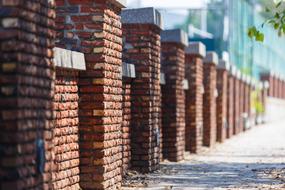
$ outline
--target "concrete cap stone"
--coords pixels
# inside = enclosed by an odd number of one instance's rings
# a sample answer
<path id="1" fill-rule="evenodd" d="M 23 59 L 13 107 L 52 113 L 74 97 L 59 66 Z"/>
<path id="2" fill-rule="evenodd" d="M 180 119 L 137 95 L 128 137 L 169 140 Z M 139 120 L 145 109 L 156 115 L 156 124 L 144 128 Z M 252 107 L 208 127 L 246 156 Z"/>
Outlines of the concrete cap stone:
<path id="1" fill-rule="evenodd" d="M 217 53 L 213 51 L 210 51 L 206 53 L 206 57 L 204 59 L 204 63 L 208 64 L 211 63 L 217 65 L 219 61 L 219 59 Z"/>
<path id="2" fill-rule="evenodd" d="M 251 77 L 247 75 L 246 80 L 246 82 L 249 86 L 251 82 Z"/>
<path id="3" fill-rule="evenodd" d="M 175 29 L 171 30 L 163 30 L 161 33 L 161 41 L 164 42 L 171 42 L 180 43 L 187 47 L 188 45 L 188 37 L 187 33 L 180 29 Z"/>
<path id="4" fill-rule="evenodd" d="M 111 2 L 112 2 L 116 5 L 121 8 L 125 8 L 127 5 L 127 0 L 111 0 Z"/>
<path id="5" fill-rule="evenodd" d="M 186 55 L 187 54 L 191 54 L 199 56 L 203 58 L 206 56 L 206 47 L 203 43 L 199 42 L 190 42 L 188 46 L 185 50 Z"/>
<path id="6" fill-rule="evenodd" d="M 161 85 L 165 85 L 166 84 L 165 75 L 164 73 L 160 73 L 160 83 Z"/>
<path id="7" fill-rule="evenodd" d="M 255 88 L 257 84 L 257 80 L 256 79 L 252 77 L 251 80 L 251 86 L 255 86 Z"/>
<path id="8" fill-rule="evenodd" d="M 189 90 L 189 81 L 186 79 L 184 79 L 183 82 L 183 89 L 185 90 Z"/>
<path id="9" fill-rule="evenodd" d="M 222 59 L 220 59 L 217 67 L 219 68 L 217 69 L 224 69 L 228 71 L 229 71 L 231 66 L 229 62 L 229 61 Z"/>
<path id="10" fill-rule="evenodd" d="M 230 71 L 230 72 L 232 76 L 236 76 L 237 72 L 237 69 L 235 65 L 231 64 Z"/>
<path id="11" fill-rule="evenodd" d="M 241 79 L 241 74 L 240 70 L 237 70 L 237 71 L 236 75 L 237 79 Z"/>
<path id="12" fill-rule="evenodd" d="M 241 75 L 241 79 L 245 84 L 247 80 L 247 75 L 246 75 L 242 73 Z"/>
<path id="13" fill-rule="evenodd" d="M 268 81 L 263 81 L 263 89 L 269 89 L 269 85 L 270 86 Z"/>
<path id="14" fill-rule="evenodd" d="M 54 58 L 55 66 L 60 67 L 73 69 L 82 70 L 86 70 L 86 68 L 85 57 L 83 53 L 73 51 L 61 48 L 55 47 L 53 50 L 54 54 Z"/>
<path id="15" fill-rule="evenodd" d="M 125 77 L 132 78 L 136 78 L 135 67 L 135 65 L 133 64 L 131 64 L 123 62 L 122 67 L 122 76 Z"/>
<path id="16" fill-rule="evenodd" d="M 161 13 L 157 10 L 152 7 L 147 7 L 149 8 L 128 9 L 126 9 L 121 12 L 122 23 L 125 24 L 152 24 L 157 26 L 162 29 L 163 22 L 162 20 Z"/>

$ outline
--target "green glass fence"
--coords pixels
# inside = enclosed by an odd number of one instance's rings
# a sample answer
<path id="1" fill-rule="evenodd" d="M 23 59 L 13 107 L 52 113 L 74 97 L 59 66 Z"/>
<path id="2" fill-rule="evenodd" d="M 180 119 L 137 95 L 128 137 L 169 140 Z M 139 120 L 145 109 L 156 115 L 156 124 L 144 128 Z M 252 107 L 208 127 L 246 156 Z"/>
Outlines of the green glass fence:
<path id="1" fill-rule="evenodd" d="M 263 43 L 254 41 L 248 38 L 247 34 L 247 30 L 250 26 L 254 26 L 261 27 L 264 20 L 256 11 L 255 13 L 253 6 L 244 0 L 237 0 L 233 1 L 229 1 L 228 13 L 230 26 L 229 31 L 229 37 L 227 42 L 228 46 L 227 48 L 229 52 L 231 61 L 237 65 L 243 72 L 252 74 L 253 76 L 258 77 L 260 72 L 266 71 L 270 70 L 285 75 L 285 37 L 279 37 L 274 29 L 270 26 L 265 26 L 261 29 L 265 35 L 265 40 Z"/>

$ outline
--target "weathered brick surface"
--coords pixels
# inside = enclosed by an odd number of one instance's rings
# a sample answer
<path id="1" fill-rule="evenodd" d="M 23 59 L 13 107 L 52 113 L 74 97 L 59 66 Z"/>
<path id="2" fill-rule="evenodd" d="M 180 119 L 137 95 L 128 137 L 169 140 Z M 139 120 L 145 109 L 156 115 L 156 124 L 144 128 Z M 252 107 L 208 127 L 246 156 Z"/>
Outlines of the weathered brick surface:
<path id="1" fill-rule="evenodd" d="M 239 81 L 240 90 L 239 93 L 240 93 L 239 98 L 240 103 L 239 104 L 240 107 L 239 112 L 239 121 L 240 119 L 239 126 L 239 130 L 241 133 L 244 129 L 244 119 L 243 117 L 244 113 L 244 109 L 245 105 L 244 104 L 245 96 L 244 91 L 245 93 L 245 85 L 243 79 L 243 75 L 242 75 Z"/>
<path id="2" fill-rule="evenodd" d="M 131 121 L 132 117 L 131 112 L 131 94 L 132 84 L 132 80 L 133 79 L 124 77 L 123 79 L 122 94 L 123 98 L 122 109 L 123 120 L 122 125 L 122 155 L 123 165 L 122 170 L 123 168 L 123 174 L 125 174 L 127 170 L 131 167 Z"/>
<path id="3" fill-rule="evenodd" d="M 122 6 L 113 0 L 84 0 L 80 1 L 74 0 L 56 0 L 57 6 L 57 16 L 56 20 L 58 33 L 57 34 L 57 45 L 65 48 L 79 51 L 85 54 L 86 62 L 86 71 L 80 71 L 79 88 L 79 94 L 80 98 L 79 109 L 79 122 L 80 135 L 79 139 L 80 155 L 80 186 L 84 189 L 109 189 L 120 188 L 121 183 L 122 147 L 122 136 L 121 132 L 122 118 L 122 81 L 121 77 L 122 55 L 122 38 L 121 21 L 119 16 Z"/>
<path id="4" fill-rule="evenodd" d="M 185 146 L 185 93 L 183 87 L 183 81 L 185 77 L 185 53 L 184 49 L 185 47 L 182 43 L 168 42 L 162 42 L 161 47 L 162 55 L 162 70 L 165 75 L 166 81 L 166 85 L 162 85 L 162 121 L 163 151 L 163 158 L 172 161 L 179 161 L 183 160 L 184 156 Z"/>
<path id="5" fill-rule="evenodd" d="M 0 189 L 10 190 L 25 189 L 51 189 L 52 153 L 52 134 L 53 120 L 52 103 L 53 91 L 54 65 L 52 61 L 53 54 L 52 53 L 54 34 L 54 17 L 55 15 L 53 1 L 35 1 L 30 0 L 22 1 L 14 1 L 0 0 L 0 55 L 0 129 L 1 127 L 0 138 L 1 153 L 0 160 Z"/>
<path id="6" fill-rule="evenodd" d="M 211 54 L 209 53 L 214 54 L 213 52 L 208 52 L 206 58 L 204 59 L 203 70 L 203 81 L 205 92 L 203 96 L 203 145 L 206 146 L 210 147 L 214 146 L 217 138 L 217 134 L 216 109 L 216 94 L 215 96 L 216 88 L 217 75 L 216 66 L 217 62 L 211 61 L 206 60 L 208 55 Z"/>
<path id="7" fill-rule="evenodd" d="M 77 70 L 58 68 L 56 70 L 55 90 L 54 99 L 54 103 L 55 119 L 53 133 L 53 145 L 54 163 L 52 176 L 53 184 L 53 189 L 79 189 L 79 127 L 78 106 L 79 102 L 78 83 L 78 77 L 79 73 Z"/>
<path id="8" fill-rule="evenodd" d="M 186 91 L 186 101 L 185 105 L 186 109 L 185 108 L 186 120 L 186 130 L 185 138 L 186 150 L 192 153 L 198 153 L 201 149 L 203 142 L 203 93 L 204 89 L 203 84 L 203 60 L 205 52 L 205 46 L 202 44 L 200 44 L 203 48 L 204 53 L 195 52 L 186 50 L 185 59 L 185 77 L 189 83 L 189 90 Z M 187 49 L 191 46 L 197 46 L 191 42 Z"/>
<path id="9" fill-rule="evenodd" d="M 136 66 L 136 77 L 133 81 L 131 95 L 132 98 L 131 107 L 132 118 L 131 123 L 131 164 L 133 169 L 143 172 L 147 172 L 152 171 L 158 168 L 160 154 L 159 141 L 159 134 L 161 123 L 161 92 L 159 79 L 160 77 L 160 53 L 161 49 L 160 34 L 161 29 L 157 25 L 149 24 L 123 23 L 123 34 L 129 47 L 124 55 L 130 62 Z"/>
<path id="10" fill-rule="evenodd" d="M 228 73 L 228 77 L 227 92 L 227 119 L 228 123 L 227 132 L 227 138 L 231 138 L 233 134 L 234 124 L 234 77 L 235 71 L 232 72 L 232 65 L 231 67 L 231 72 Z"/>
<path id="11" fill-rule="evenodd" d="M 244 83 L 245 87 L 244 88 L 244 112 L 247 118 L 247 120 L 245 124 L 244 129 L 245 130 L 249 127 L 248 125 L 250 113 L 250 95 L 251 93 L 249 83 L 249 77 L 247 76 Z"/>
<path id="12" fill-rule="evenodd" d="M 217 141 L 220 142 L 224 142 L 226 135 L 228 123 L 227 118 L 227 98 L 228 94 L 227 90 L 228 86 L 228 70 L 225 68 L 223 67 L 219 68 L 218 66 L 217 73 L 217 84 L 218 96 L 216 100 L 217 102 Z"/>
<path id="13" fill-rule="evenodd" d="M 234 79 L 234 119 L 233 134 L 235 135 L 239 133 L 240 119 L 240 84 L 239 77 L 235 76 Z"/>
<path id="14" fill-rule="evenodd" d="M 273 97 L 278 98 L 278 92 L 279 94 L 278 90 L 279 92 L 278 85 L 278 80 L 277 75 L 278 74 L 274 73 L 273 78 Z"/>

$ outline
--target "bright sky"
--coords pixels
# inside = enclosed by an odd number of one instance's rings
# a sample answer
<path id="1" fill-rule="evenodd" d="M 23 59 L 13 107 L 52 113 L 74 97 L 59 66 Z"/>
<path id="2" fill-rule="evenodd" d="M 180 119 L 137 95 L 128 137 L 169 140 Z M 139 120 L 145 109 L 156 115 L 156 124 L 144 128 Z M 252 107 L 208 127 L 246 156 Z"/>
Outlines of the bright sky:
<path id="1" fill-rule="evenodd" d="M 205 4 L 206 0 L 127 0 L 129 6 L 136 7 L 139 5 L 142 7 L 148 7 L 150 6 L 158 8 L 185 8 L 201 8 Z"/>

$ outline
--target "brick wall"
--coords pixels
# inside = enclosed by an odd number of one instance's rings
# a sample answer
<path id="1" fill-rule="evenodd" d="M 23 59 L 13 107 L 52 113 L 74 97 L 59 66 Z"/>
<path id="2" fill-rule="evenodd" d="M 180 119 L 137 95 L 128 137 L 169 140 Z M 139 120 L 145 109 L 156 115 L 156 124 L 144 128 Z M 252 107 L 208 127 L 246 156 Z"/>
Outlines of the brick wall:
<path id="1" fill-rule="evenodd" d="M 144 8 L 142 9 L 130 9 L 122 12 L 123 26 L 123 35 L 128 46 L 128 49 L 125 53 L 126 58 L 136 67 L 136 77 L 133 81 L 132 92 L 131 91 L 132 101 L 131 144 L 131 163 L 133 169 L 143 172 L 148 172 L 157 169 L 160 156 L 159 134 L 161 123 L 161 100 L 160 77 L 160 53 L 161 49 L 160 36 L 161 26 L 160 19 L 160 13 L 152 8 Z M 150 17 L 141 17 L 146 14 Z"/>
<path id="2" fill-rule="evenodd" d="M 121 136 L 122 110 L 122 82 L 121 78 L 122 56 L 122 38 L 121 21 L 119 16 L 121 9 L 124 5 L 117 0 L 95 0 L 91 1 L 87 0 L 78 1 L 72 0 L 56 0 L 57 6 L 57 13 L 56 24 L 58 32 L 57 35 L 58 40 L 57 45 L 68 49 L 77 50 L 85 54 L 86 62 L 86 71 L 81 71 L 79 80 L 80 100 L 79 107 L 80 127 L 80 186 L 84 189 L 112 189 L 120 187 L 122 158 L 121 145 L 122 141 Z"/>
<path id="3" fill-rule="evenodd" d="M 229 74 L 228 72 L 228 77 L 227 94 L 227 119 L 228 123 L 227 132 L 227 138 L 231 138 L 233 134 L 234 124 L 234 78 L 236 73 L 236 69 L 232 64 L 230 70 Z"/>
<path id="4" fill-rule="evenodd" d="M 191 42 L 186 49 L 185 60 L 185 77 L 189 83 L 189 90 L 186 91 L 186 101 L 185 105 L 186 109 L 185 108 L 186 120 L 186 130 L 185 138 L 186 150 L 195 153 L 197 153 L 201 150 L 203 138 L 203 59 L 206 53 L 206 47 L 201 43 Z"/>
<path id="5" fill-rule="evenodd" d="M 52 107 L 54 69 L 54 65 L 52 61 L 53 53 L 52 53 L 54 34 L 54 17 L 55 15 L 53 1 L 33 1 L 29 0 L 25 1 L 8 1 L 0 0 L 0 45 L 0 66 L 0 125 L 1 129 L 0 136 L 0 144 L 1 148 L 0 165 L 1 172 L 0 183 L 0 189 L 12 190 L 21 189 L 51 189 L 52 156 L 52 122 L 53 118 Z"/>
<path id="6" fill-rule="evenodd" d="M 206 58 L 204 59 L 203 70 L 203 81 L 205 92 L 203 96 L 203 145 L 206 146 L 211 147 L 215 144 L 217 137 L 216 109 L 216 95 L 215 97 L 216 85 L 217 76 L 216 69 L 216 65 L 218 62 L 218 57 L 216 53 L 214 52 L 207 52 Z"/>
<path id="7" fill-rule="evenodd" d="M 218 96 L 216 100 L 217 104 L 217 141 L 219 142 L 223 142 L 226 138 L 227 128 L 228 124 L 227 117 L 227 110 L 228 90 L 227 92 L 228 84 L 228 73 L 230 66 L 228 62 L 224 60 L 220 60 L 217 69 L 217 84 Z"/>
<path id="8" fill-rule="evenodd" d="M 161 42 L 162 40 L 161 49 L 162 54 L 161 57 L 162 72 L 165 74 L 166 85 L 162 85 L 162 131 L 163 141 L 162 139 L 163 147 L 162 151 L 163 155 L 163 158 L 172 161 L 180 161 L 184 159 L 185 143 L 185 93 L 183 87 L 183 83 L 185 76 L 185 48 L 188 44 L 187 37 L 186 33 L 185 33 L 180 30 L 166 30 L 161 32 Z"/>

